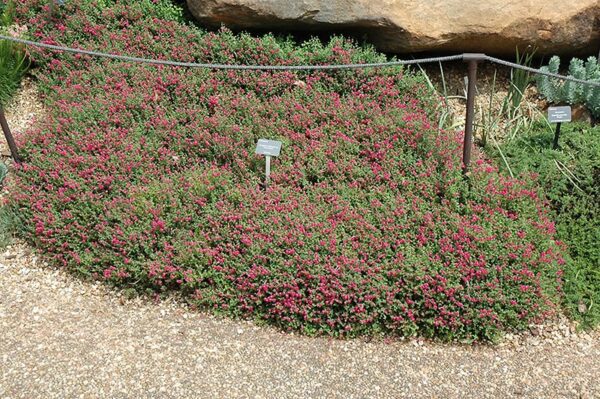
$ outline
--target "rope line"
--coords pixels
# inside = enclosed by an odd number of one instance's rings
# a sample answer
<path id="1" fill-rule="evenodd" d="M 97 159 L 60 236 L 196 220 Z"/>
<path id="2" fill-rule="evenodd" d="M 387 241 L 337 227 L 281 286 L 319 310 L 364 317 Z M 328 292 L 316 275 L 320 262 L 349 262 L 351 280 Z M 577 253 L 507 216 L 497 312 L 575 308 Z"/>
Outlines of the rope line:
<path id="1" fill-rule="evenodd" d="M 64 52 L 75 53 L 118 60 L 122 61 L 192 68 L 198 68 L 228 70 L 288 70 L 292 71 L 307 70 L 330 70 L 349 69 L 376 68 L 425 63 L 440 62 L 458 60 L 462 60 L 462 55 L 419 59 L 411 60 L 400 60 L 388 62 L 376 63 L 352 64 L 324 65 L 246 65 L 203 63 L 195 63 L 152 59 L 126 56 L 115 54 L 72 48 L 38 42 L 2 35 L 0 35 L 0 39 L 7 40 L 31 46 Z"/>
<path id="2" fill-rule="evenodd" d="M 485 55 L 485 60 L 498 64 L 527 71 L 530 72 L 555 78 L 573 82 L 593 86 L 600 87 L 600 81 L 590 81 L 578 79 L 571 76 L 566 76 L 545 71 L 510 62 L 500 59 Z"/>
<path id="3" fill-rule="evenodd" d="M 380 68 L 407 65 L 464 60 L 466 54 L 408 60 L 399 60 L 387 62 L 375 63 L 351 64 L 316 65 L 244 65 L 228 64 L 183 62 L 168 60 L 161 60 L 127 56 L 49 44 L 22 39 L 4 35 L 0 35 L 0 39 L 6 40 L 35 47 L 56 51 L 87 55 L 129 62 L 181 67 L 228 70 L 271 71 L 292 71 L 325 70 L 359 69 L 366 68 Z M 588 81 L 553 73 L 507 61 L 482 54 L 480 59 L 501 65 L 555 78 L 591 86 L 600 87 L 600 81 Z"/>

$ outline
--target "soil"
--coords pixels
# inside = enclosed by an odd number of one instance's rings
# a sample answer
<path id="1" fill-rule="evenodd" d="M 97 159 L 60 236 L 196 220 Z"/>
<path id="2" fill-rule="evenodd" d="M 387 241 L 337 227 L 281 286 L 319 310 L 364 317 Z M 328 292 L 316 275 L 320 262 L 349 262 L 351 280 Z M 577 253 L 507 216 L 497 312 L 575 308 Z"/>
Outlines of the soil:
<path id="1" fill-rule="evenodd" d="M 477 74 L 475 109 L 475 133 L 476 143 L 481 144 L 485 141 L 484 132 L 499 141 L 506 139 L 506 132 L 512 129 L 507 124 L 507 119 L 502 110 L 511 85 L 511 69 L 487 62 L 479 64 Z M 440 97 L 446 99 L 452 115 L 450 126 L 460 130 L 464 129 L 466 112 L 467 78 L 467 63 L 460 61 L 456 61 L 442 64 L 427 64 L 421 67 L 436 89 Z M 525 91 L 521 105 L 522 121 L 544 118 L 550 104 L 540 96 L 534 85 L 529 85 Z M 589 112 L 583 106 L 573 106 L 573 121 L 580 121 L 590 123 L 594 122 Z"/>

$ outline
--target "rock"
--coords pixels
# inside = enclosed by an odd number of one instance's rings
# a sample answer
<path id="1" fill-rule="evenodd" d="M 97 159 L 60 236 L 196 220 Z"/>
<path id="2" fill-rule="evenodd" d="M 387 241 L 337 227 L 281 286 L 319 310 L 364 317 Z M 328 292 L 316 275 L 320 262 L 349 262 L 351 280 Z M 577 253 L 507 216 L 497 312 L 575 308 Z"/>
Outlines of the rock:
<path id="1" fill-rule="evenodd" d="M 580 105 L 577 105 L 572 107 L 572 120 L 586 123 L 591 124 L 592 118 L 591 114 L 588 109 L 584 106 Z M 581 313 L 585 313 L 585 310 L 584 312 Z M 578 308 L 581 309 L 581 307 Z"/>
<path id="2" fill-rule="evenodd" d="M 517 44 L 522 50 L 529 45 L 538 47 L 538 54 L 597 54 L 600 41 L 600 3 L 596 0 L 525 0 L 510 2 L 503 0 L 490 0 L 471 2 L 460 0 L 303 0 L 294 1 L 273 0 L 187 0 L 190 11 L 201 23 L 213 27 L 224 25 L 232 29 L 255 29 L 293 31 L 340 31 L 364 37 L 383 51 L 399 53 L 429 51 L 466 52 L 482 52 L 499 55 L 514 55 Z"/>
<path id="3" fill-rule="evenodd" d="M 541 326 L 533 326 L 529 328 L 531 333 L 534 337 L 540 336 L 542 332 L 542 330 Z"/>

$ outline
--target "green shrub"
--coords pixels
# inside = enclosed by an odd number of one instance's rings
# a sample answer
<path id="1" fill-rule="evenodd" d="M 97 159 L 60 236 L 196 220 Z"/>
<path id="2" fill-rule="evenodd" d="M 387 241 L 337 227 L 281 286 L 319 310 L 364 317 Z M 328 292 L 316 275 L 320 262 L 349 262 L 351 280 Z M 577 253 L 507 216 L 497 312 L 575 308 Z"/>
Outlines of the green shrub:
<path id="1" fill-rule="evenodd" d="M 138 11 L 144 15 L 150 15 L 161 20 L 179 22 L 184 22 L 183 12 L 183 8 L 175 3 L 171 0 L 136 0 L 131 2 L 127 5 L 132 9 Z M 110 9 L 114 7 L 118 0 L 97 0 L 94 2 L 86 1 L 80 2 L 80 6 L 85 7 L 89 6 L 96 7 L 101 10 Z"/>
<path id="2" fill-rule="evenodd" d="M 541 95 L 551 103 L 565 103 L 573 105 L 579 104 L 585 105 L 596 118 L 600 117 L 600 87 L 582 84 L 569 81 L 563 81 L 543 75 L 538 75 L 537 78 L 538 89 Z M 571 60 L 569 68 L 569 76 L 582 80 L 592 81 L 600 83 L 600 65 L 595 57 L 590 56 L 585 63 L 582 60 L 575 58 Z M 544 72 L 559 73 L 560 59 L 557 55 L 549 60 L 549 65 L 541 68 Z"/>
<path id="3" fill-rule="evenodd" d="M 531 73 L 522 69 L 514 68 L 511 71 L 508 93 L 503 104 L 502 110 L 507 113 L 509 118 L 513 118 L 516 116 L 524 98 L 526 89 L 532 81 Z M 520 54 L 517 46 L 516 53 L 516 63 L 530 68 L 536 50 Z"/>
<path id="4" fill-rule="evenodd" d="M 0 205 L 0 248 L 4 248 L 12 242 L 15 237 L 22 236 L 24 229 L 23 222 L 19 210 L 13 205 L 9 204 Z"/>
<path id="5" fill-rule="evenodd" d="M 5 40 L 0 40 L 0 107 L 4 107 L 15 94 L 20 86 L 21 80 L 27 70 L 29 65 L 27 59 L 25 48 L 21 45 Z M 0 17 L 0 32 L 6 35 L 13 22 L 14 5 L 10 1 L 4 8 Z"/>
<path id="6" fill-rule="evenodd" d="M 547 125 L 537 124 L 536 128 L 530 133 L 503 145 L 501 149 L 514 173 L 534 173 L 538 175 L 538 180 L 555 212 L 558 236 L 568 247 L 571 256 L 564 268 L 564 279 L 565 305 L 570 314 L 587 326 L 596 325 L 600 322 L 600 127 L 593 128 L 578 124 L 563 125 L 560 150 L 551 149 L 554 132 Z"/>
<path id="7" fill-rule="evenodd" d="M 0 162 L 0 187 L 1 187 L 8 173 L 8 169 L 7 165 L 3 162 Z"/>

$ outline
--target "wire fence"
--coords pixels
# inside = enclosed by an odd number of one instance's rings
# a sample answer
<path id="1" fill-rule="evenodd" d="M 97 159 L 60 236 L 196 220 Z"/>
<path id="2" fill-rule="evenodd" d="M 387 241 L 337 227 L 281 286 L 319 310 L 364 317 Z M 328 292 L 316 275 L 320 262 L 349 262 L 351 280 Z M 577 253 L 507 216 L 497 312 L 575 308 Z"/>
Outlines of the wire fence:
<path id="1" fill-rule="evenodd" d="M 462 60 L 462 55 L 428 58 L 413 60 L 401 60 L 378 63 L 347 64 L 327 65 L 241 65 L 209 63 L 198 63 L 151 59 L 114 54 L 67 47 L 37 42 L 8 36 L 0 35 L 0 39 L 9 40 L 14 42 L 55 51 L 87 55 L 97 57 L 105 58 L 127 62 L 142 63 L 177 67 L 209 69 L 228 70 L 271 71 L 299 71 L 322 70 L 358 69 L 369 68 L 380 68 L 416 64 L 421 63 L 442 62 L 458 60 Z"/>
<path id="2" fill-rule="evenodd" d="M 187 68 L 198 68 L 218 70 L 267 71 L 306 71 L 329 70 L 342 70 L 395 67 L 399 66 L 456 61 L 463 61 L 468 62 L 468 87 L 466 113 L 465 134 L 463 148 L 463 172 L 468 172 L 470 162 L 473 132 L 474 98 L 476 94 L 475 88 L 477 65 L 480 62 L 486 61 L 512 68 L 550 77 L 557 79 L 600 88 L 600 81 L 579 79 L 572 76 L 561 75 L 492 57 L 485 54 L 471 53 L 465 53 L 456 55 L 405 60 L 395 60 L 386 62 L 324 65 L 250 65 L 184 62 L 169 60 L 162 60 L 129 56 L 43 43 L 0 34 L 0 40 L 5 40 L 25 45 L 58 52 L 66 52 L 127 62 Z M 2 126 L 8 143 L 14 143 L 13 136 L 4 122 Z M 16 146 L 12 145 L 11 151 L 15 161 L 19 162 Z"/>
<path id="3" fill-rule="evenodd" d="M 485 54 L 466 54 L 405 60 L 396 60 L 387 62 L 373 63 L 340 64 L 326 65 L 249 65 L 206 63 L 183 62 L 168 60 L 161 60 L 129 56 L 82 49 L 44 43 L 4 35 L 0 35 L 0 39 L 7 40 L 29 46 L 37 47 L 59 52 L 66 52 L 129 62 L 178 67 L 229 70 L 272 71 L 299 71 L 322 70 L 358 69 L 369 68 L 381 68 L 399 66 L 465 60 L 476 58 L 479 61 L 486 61 L 547 76 L 566 81 L 600 87 L 600 81 L 591 81 L 583 80 L 572 77 L 553 73 L 492 57 Z"/>

